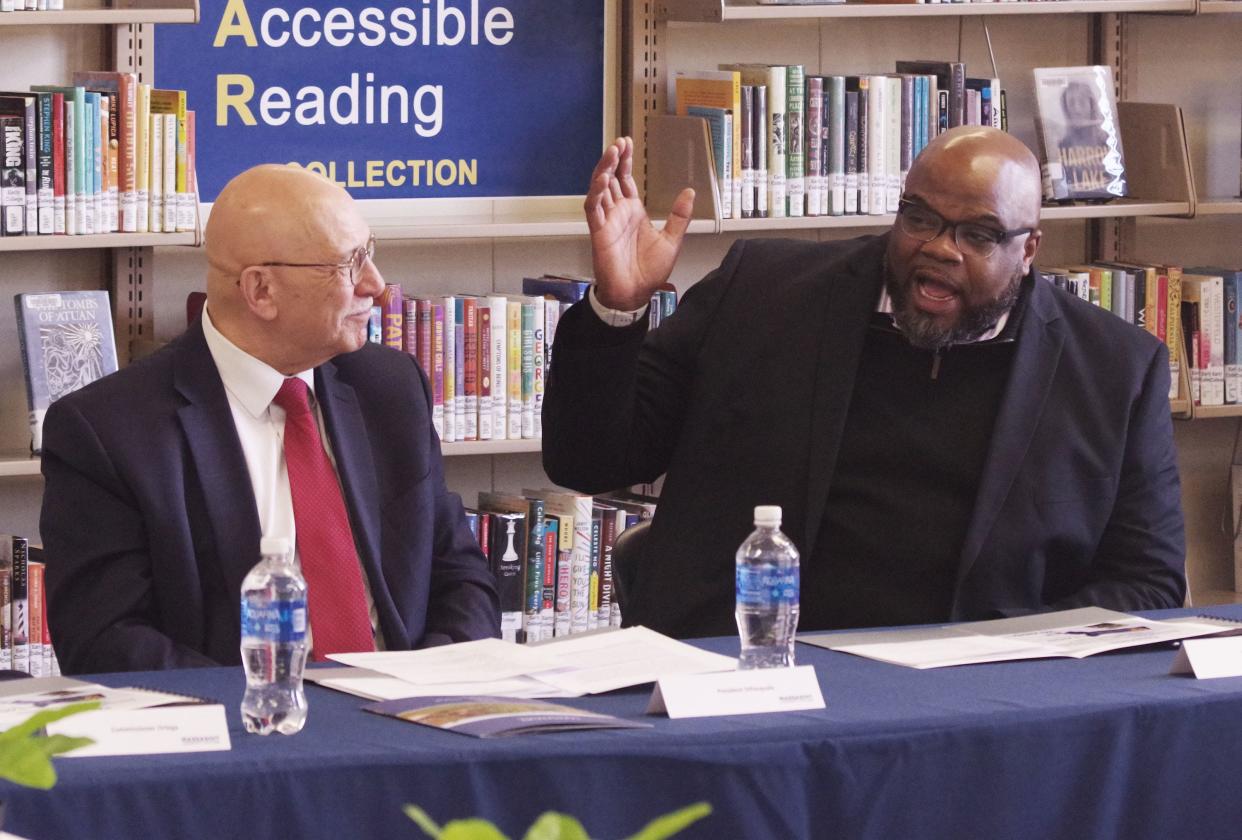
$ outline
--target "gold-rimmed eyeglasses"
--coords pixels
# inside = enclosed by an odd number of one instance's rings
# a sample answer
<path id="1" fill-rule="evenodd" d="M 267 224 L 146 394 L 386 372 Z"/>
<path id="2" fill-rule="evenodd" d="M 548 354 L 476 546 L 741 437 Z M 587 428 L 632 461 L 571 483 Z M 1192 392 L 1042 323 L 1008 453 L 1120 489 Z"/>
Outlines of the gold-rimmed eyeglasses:
<path id="1" fill-rule="evenodd" d="M 271 261 L 258 264 L 265 267 L 300 267 L 317 268 L 348 269 L 348 277 L 351 285 L 356 286 L 362 271 L 369 260 L 373 259 L 375 253 L 376 239 L 372 233 L 365 245 L 358 248 L 343 262 L 334 264 L 326 263 L 300 263 Z"/>

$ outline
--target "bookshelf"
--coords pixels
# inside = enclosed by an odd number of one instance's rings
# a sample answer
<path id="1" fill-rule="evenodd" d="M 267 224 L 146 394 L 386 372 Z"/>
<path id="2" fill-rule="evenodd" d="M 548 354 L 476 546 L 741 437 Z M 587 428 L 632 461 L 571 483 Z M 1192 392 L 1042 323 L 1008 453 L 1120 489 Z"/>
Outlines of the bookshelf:
<path id="1" fill-rule="evenodd" d="M 904 17 L 945 17 L 1019 15 L 1127 13 L 1157 13 L 1194 14 L 1197 9 L 1196 0 L 1052 0 L 959 4 L 871 3 L 867 2 L 785 6 L 732 3 L 727 0 L 661 0 L 658 14 L 665 20 L 672 22 L 713 22 Z M 1228 6 L 1235 0 L 1203 0 L 1203 5 Z"/>

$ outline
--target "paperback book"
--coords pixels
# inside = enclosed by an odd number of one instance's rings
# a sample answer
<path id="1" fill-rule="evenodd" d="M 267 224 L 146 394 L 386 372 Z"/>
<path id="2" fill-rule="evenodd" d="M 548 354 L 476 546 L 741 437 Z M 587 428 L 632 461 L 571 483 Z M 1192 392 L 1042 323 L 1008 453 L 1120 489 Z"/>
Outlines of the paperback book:
<path id="1" fill-rule="evenodd" d="M 117 370 L 118 364 L 108 294 L 104 291 L 82 291 L 24 294 L 15 295 L 17 325 L 27 392 L 33 452 L 41 452 L 42 426 L 48 406 L 57 399 Z"/>

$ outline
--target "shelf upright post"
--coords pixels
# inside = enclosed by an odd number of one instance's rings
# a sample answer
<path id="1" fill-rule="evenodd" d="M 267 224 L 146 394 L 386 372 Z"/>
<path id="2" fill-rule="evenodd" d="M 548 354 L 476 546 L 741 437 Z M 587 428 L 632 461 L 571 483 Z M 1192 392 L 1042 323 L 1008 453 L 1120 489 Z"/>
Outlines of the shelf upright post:
<path id="1" fill-rule="evenodd" d="M 111 288 L 119 364 L 124 365 L 154 348 L 153 305 L 147 279 L 154 266 L 154 251 L 152 247 L 119 247 L 112 249 L 112 267 Z M 113 66 L 117 71 L 136 73 L 140 82 L 153 83 L 153 24 L 130 23 L 114 26 Z"/>

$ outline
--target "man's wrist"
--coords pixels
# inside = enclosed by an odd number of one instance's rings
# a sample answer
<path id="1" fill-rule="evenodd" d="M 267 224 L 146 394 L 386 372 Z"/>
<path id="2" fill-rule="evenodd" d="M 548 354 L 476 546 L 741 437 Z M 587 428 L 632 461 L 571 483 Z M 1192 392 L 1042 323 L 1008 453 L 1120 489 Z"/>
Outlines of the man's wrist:
<path id="1" fill-rule="evenodd" d="M 595 288 L 591 287 L 588 292 L 588 298 L 590 305 L 595 313 L 605 324 L 615 327 L 623 327 L 631 325 L 645 314 L 648 305 L 646 304 L 634 310 L 619 310 L 608 307 L 599 300 Z"/>

